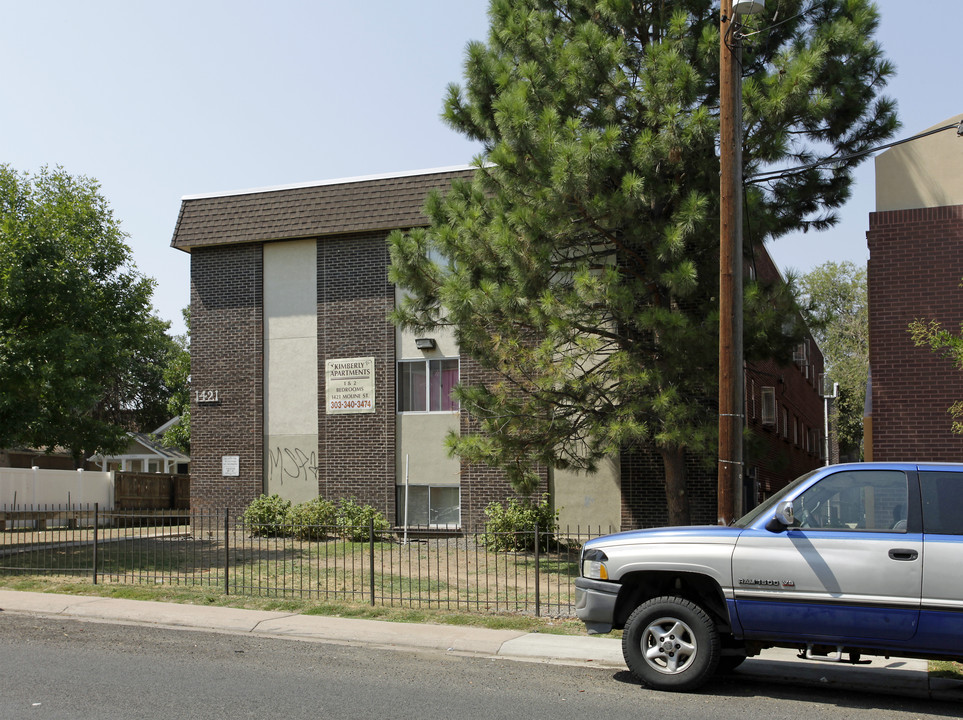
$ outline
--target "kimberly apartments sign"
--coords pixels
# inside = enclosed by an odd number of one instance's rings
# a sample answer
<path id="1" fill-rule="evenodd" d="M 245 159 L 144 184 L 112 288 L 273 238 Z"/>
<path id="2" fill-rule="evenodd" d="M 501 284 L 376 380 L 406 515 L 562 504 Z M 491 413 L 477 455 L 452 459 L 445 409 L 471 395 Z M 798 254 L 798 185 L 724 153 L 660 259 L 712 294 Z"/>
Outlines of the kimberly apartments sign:
<path id="1" fill-rule="evenodd" d="M 375 412 L 375 381 L 373 357 L 329 359 L 325 361 L 325 382 L 326 414 L 371 413 Z"/>

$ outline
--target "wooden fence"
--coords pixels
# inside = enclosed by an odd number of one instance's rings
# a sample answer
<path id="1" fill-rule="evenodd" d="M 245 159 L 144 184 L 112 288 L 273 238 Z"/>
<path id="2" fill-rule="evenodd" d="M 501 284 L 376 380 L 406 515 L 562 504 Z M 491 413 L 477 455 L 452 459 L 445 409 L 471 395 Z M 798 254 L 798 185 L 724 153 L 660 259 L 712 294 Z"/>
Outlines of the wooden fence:
<path id="1" fill-rule="evenodd" d="M 165 509 L 186 510 L 190 509 L 190 478 L 186 475 L 170 475 L 151 473 L 140 473 L 118 472 L 115 474 L 114 497 L 114 509 L 119 510 L 160 510 Z"/>

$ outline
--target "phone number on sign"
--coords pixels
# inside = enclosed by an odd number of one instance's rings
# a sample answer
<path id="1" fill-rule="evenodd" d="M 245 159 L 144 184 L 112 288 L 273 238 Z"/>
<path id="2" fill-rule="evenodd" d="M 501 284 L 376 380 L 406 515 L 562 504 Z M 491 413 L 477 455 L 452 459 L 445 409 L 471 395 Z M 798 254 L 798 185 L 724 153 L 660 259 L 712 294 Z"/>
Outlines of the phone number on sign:
<path id="1" fill-rule="evenodd" d="M 332 400 L 329 405 L 330 409 L 369 409 L 373 407 L 372 400 L 350 400 L 348 401 Z"/>

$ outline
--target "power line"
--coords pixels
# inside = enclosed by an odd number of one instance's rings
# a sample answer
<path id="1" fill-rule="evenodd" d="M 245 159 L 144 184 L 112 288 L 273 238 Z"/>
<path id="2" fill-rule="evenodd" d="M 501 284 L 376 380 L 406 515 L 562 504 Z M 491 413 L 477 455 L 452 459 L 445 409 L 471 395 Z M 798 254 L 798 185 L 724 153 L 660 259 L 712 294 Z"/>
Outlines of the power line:
<path id="1" fill-rule="evenodd" d="M 744 183 L 759 183 L 766 182 L 796 175 L 821 166 L 837 163 L 841 163 L 879 151 L 917 140 L 937 133 L 956 128 L 959 135 L 963 135 L 963 119 L 961 121 L 927 131 L 908 138 L 896 141 L 839 157 L 829 157 L 804 165 L 786 169 L 758 173 L 744 177 Z"/>

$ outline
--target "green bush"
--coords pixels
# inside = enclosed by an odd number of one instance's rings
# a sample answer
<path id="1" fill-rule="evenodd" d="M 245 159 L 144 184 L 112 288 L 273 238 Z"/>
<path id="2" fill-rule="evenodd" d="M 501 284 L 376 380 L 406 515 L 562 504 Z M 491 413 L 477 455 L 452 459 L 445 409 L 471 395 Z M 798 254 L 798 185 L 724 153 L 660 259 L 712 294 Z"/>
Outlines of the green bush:
<path id="1" fill-rule="evenodd" d="M 340 535 L 345 539 L 356 542 L 367 541 L 369 531 L 369 521 L 374 520 L 375 537 L 380 538 L 390 530 L 390 524 L 383 514 L 369 505 L 361 505 L 353 498 L 341 499 L 337 512 L 336 522 Z"/>
<path id="2" fill-rule="evenodd" d="M 538 504 L 531 500 L 519 501 L 514 498 L 509 499 L 507 506 L 497 502 L 490 503 L 484 511 L 488 519 L 483 540 L 486 548 L 492 551 L 535 550 L 535 527 L 539 530 L 540 549 L 545 550 L 558 528 L 558 512 L 551 509 L 549 502 L 548 495 L 544 495 Z"/>
<path id="3" fill-rule="evenodd" d="M 368 541 L 369 522 L 373 520 L 376 538 L 381 538 L 390 530 L 391 525 L 384 515 L 370 505 L 361 505 L 353 498 L 342 499 L 337 506 L 332 502 L 320 497 L 295 505 L 275 494 L 270 496 L 262 495 L 250 504 L 243 513 L 244 520 L 253 536 L 276 537 L 294 536 L 307 540 L 322 540 L 332 533 L 332 528 L 336 528 L 337 534 L 347 540 L 357 542 Z"/>
<path id="4" fill-rule="evenodd" d="M 290 510 L 290 519 L 293 531 L 296 537 L 306 540 L 323 540 L 329 535 L 333 534 L 332 530 L 336 523 L 336 507 L 334 502 L 318 497 L 295 506 Z"/>
<path id="5" fill-rule="evenodd" d="M 282 536 L 291 533 L 290 519 L 291 501 L 282 499 L 278 494 L 269 496 L 262 494 L 245 509 L 243 517 L 253 536 Z"/>

